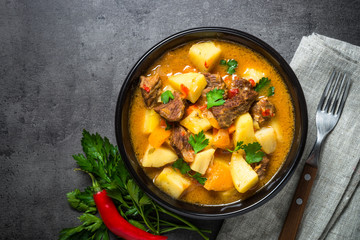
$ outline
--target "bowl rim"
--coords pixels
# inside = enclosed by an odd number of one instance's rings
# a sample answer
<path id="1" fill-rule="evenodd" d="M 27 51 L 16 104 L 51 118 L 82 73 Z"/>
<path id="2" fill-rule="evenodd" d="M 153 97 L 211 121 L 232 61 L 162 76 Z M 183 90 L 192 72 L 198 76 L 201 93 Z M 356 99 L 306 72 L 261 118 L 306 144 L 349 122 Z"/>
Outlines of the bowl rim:
<path id="1" fill-rule="evenodd" d="M 128 73 L 121 87 L 116 106 L 115 119 L 115 130 L 118 147 L 125 164 L 127 168 L 136 182 L 149 197 L 165 208 L 183 216 L 198 219 L 209 219 L 213 220 L 218 219 L 222 219 L 246 213 L 264 204 L 274 197 L 286 184 L 295 171 L 297 166 L 300 161 L 305 147 L 305 143 L 307 136 L 308 122 L 307 107 L 303 91 L 299 82 L 295 74 L 289 65 L 277 51 L 269 45 L 260 39 L 248 33 L 236 29 L 223 27 L 198 27 L 196 28 L 192 28 L 178 32 L 167 37 L 156 44 L 143 54 Z M 122 143 L 122 131 L 120 122 L 125 98 L 128 89 L 131 85 L 131 78 L 145 59 L 161 46 L 174 40 L 195 33 L 207 33 L 205 32 L 231 34 L 245 39 L 258 45 L 271 55 L 275 60 L 279 62 L 284 71 L 288 76 L 295 89 L 300 104 L 299 104 L 301 116 L 300 129 L 301 127 L 301 136 L 297 150 L 294 156 L 294 159 L 290 165 L 288 170 L 274 188 L 258 201 L 248 206 L 232 212 L 220 213 L 214 214 L 189 212 L 182 209 L 178 209 L 165 201 L 152 192 L 140 179 L 137 175 L 138 175 L 131 165 L 124 146 Z"/>

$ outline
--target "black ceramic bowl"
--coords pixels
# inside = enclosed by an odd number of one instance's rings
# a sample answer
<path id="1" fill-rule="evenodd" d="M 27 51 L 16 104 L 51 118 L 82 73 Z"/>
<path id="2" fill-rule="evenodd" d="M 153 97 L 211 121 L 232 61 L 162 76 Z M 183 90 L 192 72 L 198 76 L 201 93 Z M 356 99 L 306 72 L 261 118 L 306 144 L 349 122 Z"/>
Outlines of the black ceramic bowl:
<path id="1" fill-rule="evenodd" d="M 305 99 L 300 85 L 296 76 L 290 67 L 282 57 L 271 47 L 261 40 L 249 34 L 234 29 L 214 27 L 205 27 L 186 30 L 175 34 L 165 39 L 154 46 L 142 56 L 131 70 L 126 78 L 119 95 L 116 110 L 116 116 L 115 123 L 117 143 L 124 160 L 131 174 L 142 189 L 154 200 L 164 207 L 183 216 L 201 219 L 221 219 L 244 213 L 252 210 L 262 205 L 274 196 L 287 182 L 297 166 L 304 148 L 307 131 L 307 111 Z M 261 189 L 248 199 L 227 204 L 214 206 L 198 205 L 188 203 L 174 199 L 161 191 L 154 185 L 152 180 L 148 178 L 139 164 L 134 153 L 130 139 L 129 126 L 129 109 L 133 91 L 138 86 L 140 75 L 144 74 L 151 64 L 160 57 L 168 50 L 191 41 L 203 39 L 210 38 L 230 41 L 244 45 L 264 56 L 278 71 L 286 84 L 292 99 L 295 116 L 295 132 L 292 146 L 286 160 L 281 168 L 271 180 Z"/>

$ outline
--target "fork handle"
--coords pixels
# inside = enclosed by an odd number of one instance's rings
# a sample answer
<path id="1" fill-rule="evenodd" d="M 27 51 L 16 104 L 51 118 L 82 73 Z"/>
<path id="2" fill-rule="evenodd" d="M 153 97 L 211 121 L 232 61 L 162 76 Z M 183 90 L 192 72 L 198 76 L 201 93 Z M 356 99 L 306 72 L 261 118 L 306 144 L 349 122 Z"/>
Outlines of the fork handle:
<path id="1" fill-rule="evenodd" d="M 306 162 L 303 170 L 297 187 L 289 209 L 288 214 L 284 223 L 283 228 L 279 237 L 279 240 L 288 240 L 295 239 L 305 208 L 308 198 L 310 194 L 313 183 L 317 173 L 317 168 L 307 163 Z"/>

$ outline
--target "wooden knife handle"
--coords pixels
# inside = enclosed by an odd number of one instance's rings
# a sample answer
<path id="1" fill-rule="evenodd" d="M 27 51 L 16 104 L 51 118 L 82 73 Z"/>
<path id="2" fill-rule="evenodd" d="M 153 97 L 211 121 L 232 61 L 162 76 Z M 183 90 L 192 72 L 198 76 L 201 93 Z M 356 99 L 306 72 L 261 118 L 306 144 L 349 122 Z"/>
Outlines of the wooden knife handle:
<path id="1" fill-rule="evenodd" d="M 302 173 L 297 187 L 289 209 L 288 214 L 285 221 L 280 235 L 278 240 L 290 240 L 295 239 L 306 205 L 308 198 L 310 194 L 313 183 L 317 173 L 317 168 L 305 163 L 305 165 Z"/>

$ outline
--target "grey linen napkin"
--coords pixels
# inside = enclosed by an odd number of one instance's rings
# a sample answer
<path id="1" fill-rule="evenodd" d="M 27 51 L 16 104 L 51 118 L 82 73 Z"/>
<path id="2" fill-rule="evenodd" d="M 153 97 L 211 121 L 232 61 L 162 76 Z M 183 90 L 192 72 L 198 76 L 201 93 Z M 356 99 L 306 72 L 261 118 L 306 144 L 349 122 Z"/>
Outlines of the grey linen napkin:
<path id="1" fill-rule="evenodd" d="M 315 112 L 321 95 L 331 73 L 334 68 L 344 71 L 351 77 L 352 83 L 347 101 L 341 117 L 336 127 L 327 139 L 321 153 L 318 173 L 297 235 L 297 239 L 360 239 L 360 192 L 359 188 L 360 176 L 360 123 L 359 119 L 360 113 L 360 47 L 347 43 L 316 34 L 312 35 L 303 38 L 290 64 L 297 76 L 303 89 L 307 103 L 309 119 L 308 139 L 302 159 L 294 175 L 284 188 L 271 200 L 262 206 L 244 215 L 225 220 L 225 221 L 216 240 L 261 239 L 277 239 L 280 233 L 301 172 L 305 161 L 309 154 L 316 138 Z"/>

